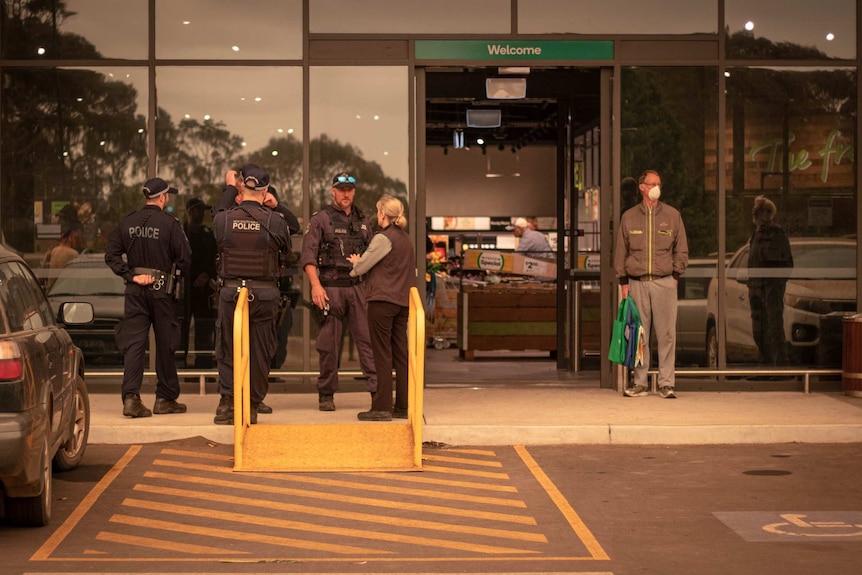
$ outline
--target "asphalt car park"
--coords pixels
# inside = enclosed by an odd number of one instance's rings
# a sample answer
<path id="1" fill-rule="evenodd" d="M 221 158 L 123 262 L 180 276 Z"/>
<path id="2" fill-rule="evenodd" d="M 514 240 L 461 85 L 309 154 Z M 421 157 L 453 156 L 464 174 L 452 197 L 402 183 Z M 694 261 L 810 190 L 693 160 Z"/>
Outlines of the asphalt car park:
<path id="1" fill-rule="evenodd" d="M 59 478 L 55 495 L 62 514 L 52 526 L 37 530 L 0 526 L 0 551 L 4 558 L 4 573 L 106 573 L 129 572 L 209 573 L 643 573 L 716 575 L 730 573 L 801 575 L 817 570 L 832 575 L 856 574 L 862 561 L 862 510 L 857 487 L 862 465 L 858 444 L 830 445 L 813 444 L 678 446 L 424 446 L 422 473 L 232 473 L 232 447 L 196 438 L 174 442 L 139 445 L 92 445 L 83 466 Z"/>

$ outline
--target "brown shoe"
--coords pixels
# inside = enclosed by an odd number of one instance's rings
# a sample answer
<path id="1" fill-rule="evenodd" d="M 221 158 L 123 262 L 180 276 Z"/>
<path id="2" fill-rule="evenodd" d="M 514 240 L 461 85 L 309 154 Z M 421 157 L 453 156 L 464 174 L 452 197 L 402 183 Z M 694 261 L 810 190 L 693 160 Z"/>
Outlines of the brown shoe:
<path id="1" fill-rule="evenodd" d="M 366 412 L 362 412 L 358 413 L 357 418 L 362 421 L 391 421 L 393 417 L 392 413 L 388 411 L 376 410 L 370 410 Z"/>
<path id="2" fill-rule="evenodd" d="M 319 394 L 319 411 L 336 411 L 333 394 Z"/>
<path id="3" fill-rule="evenodd" d="M 123 406 L 123 415 L 129 417 L 135 418 L 148 417 L 152 416 L 152 412 L 143 405 L 139 395 L 131 393 L 125 395 Z"/>
<path id="4" fill-rule="evenodd" d="M 162 398 L 156 398 L 152 413 L 159 414 L 171 414 L 184 413 L 188 410 L 186 404 L 179 403 L 174 400 L 170 400 Z"/>
<path id="5" fill-rule="evenodd" d="M 257 409 L 257 413 L 262 414 L 272 414 L 273 410 L 271 406 L 266 405 L 264 402 L 260 402 Z"/>

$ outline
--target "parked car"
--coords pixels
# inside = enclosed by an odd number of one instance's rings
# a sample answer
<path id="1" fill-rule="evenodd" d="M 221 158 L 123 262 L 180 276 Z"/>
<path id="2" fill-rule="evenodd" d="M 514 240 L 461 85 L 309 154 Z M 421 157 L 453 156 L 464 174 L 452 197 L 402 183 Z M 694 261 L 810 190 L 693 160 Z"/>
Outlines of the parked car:
<path id="1" fill-rule="evenodd" d="M 78 467 L 84 455 L 89 431 L 90 415 L 82 352 L 72 341 L 68 333 L 55 322 L 51 307 L 37 279 L 22 258 L 0 247 L 0 488 L 3 492 L 6 521 L 27 527 L 46 525 L 50 520 L 52 500 L 52 466 L 60 472 Z M 68 302 L 59 309 L 60 319 L 69 325 L 89 323 L 93 317 L 92 305 L 80 302 Z"/>
<path id="2" fill-rule="evenodd" d="M 95 318 L 92 324 L 81 326 L 65 326 L 76 345 L 82 349 L 88 365 L 123 365 L 123 356 L 116 344 L 114 330 L 123 318 L 125 285 L 124 280 L 112 272 L 105 262 L 103 253 L 81 254 L 62 268 L 56 280 L 48 291 L 48 298 L 55 311 L 66 301 L 89 302 L 95 310 Z"/>
<path id="3" fill-rule="evenodd" d="M 707 295 L 711 280 L 717 276 L 717 259 L 690 259 L 685 273 L 679 278 L 678 285 L 677 333 L 676 339 L 677 343 L 676 356 L 678 365 L 692 364 L 700 366 L 706 365 L 705 343 L 706 339 Z"/>
<path id="4" fill-rule="evenodd" d="M 790 360 L 795 363 L 823 367 L 841 367 L 843 317 L 856 312 L 856 252 L 857 244 L 856 239 L 802 237 L 789 239 L 795 267 L 780 270 L 789 277 L 785 290 L 783 322 Z M 727 268 L 724 315 L 726 330 L 726 351 L 728 363 L 749 363 L 758 361 L 759 354 L 753 338 L 751 315 L 747 283 L 750 276 L 748 261 L 750 245 L 746 244 L 735 252 Z M 709 367 L 717 367 L 718 353 L 717 329 L 718 307 L 718 280 L 714 279 L 710 284 L 707 305 L 707 359 Z"/>

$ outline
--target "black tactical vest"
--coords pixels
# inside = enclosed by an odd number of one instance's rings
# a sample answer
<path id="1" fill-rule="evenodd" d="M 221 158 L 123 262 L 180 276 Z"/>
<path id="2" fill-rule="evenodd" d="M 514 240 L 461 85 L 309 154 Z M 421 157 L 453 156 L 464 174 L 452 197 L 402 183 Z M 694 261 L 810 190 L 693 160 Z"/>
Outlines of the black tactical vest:
<path id="1" fill-rule="evenodd" d="M 279 258 L 279 246 L 273 234 L 269 231 L 273 212 L 269 210 L 248 210 L 241 205 L 228 210 L 225 214 L 223 238 L 219 245 L 219 276 L 224 279 L 269 280 L 277 280 L 281 274 Z"/>
<path id="2" fill-rule="evenodd" d="M 349 216 L 329 204 L 322 210 L 328 217 L 325 222 L 322 241 L 318 251 L 318 266 L 321 270 L 332 269 L 338 270 L 340 276 L 348 277 L 349 273 L 353 266 L 346 258 L 353 254 L 362 254 L 367 247 L 367 227 L 360 211 L 354 206 Z"/>

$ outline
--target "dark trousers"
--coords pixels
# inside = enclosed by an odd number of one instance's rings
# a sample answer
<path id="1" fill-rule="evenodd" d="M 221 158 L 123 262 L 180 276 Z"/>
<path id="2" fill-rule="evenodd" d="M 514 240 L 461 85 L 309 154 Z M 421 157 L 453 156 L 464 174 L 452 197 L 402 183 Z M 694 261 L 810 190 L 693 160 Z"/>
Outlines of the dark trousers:
<path id="1" fill-rule="evenodd" d="M 395 406 L 404 410 L 408 405 L 408 329 L 409 308 L 388 302 L 370 301 L 368 305 L 368 318 L 371 343 L 377 374 L 377 390 L 373 397 L 371 409 L 375 411 L 392 411 L 393 404 L 392 399 L 393 384 L 392 371 L 395 370 Z"/>
<path id="2" fill-rule="evenodd" d="M 319 394 L 333 394 L 339 390 L 338 373 L 343 325 L 340 318 L 344 318 L 352 334 L 358 350 L 360 367 L 365 375 L 369 378 L 366 384 L 366 390 L 373 393 L 377 388 L 377 376 L 373 354 L 371 347 L 365 297 L 364 285 L 358 284 L 350 287 L 326 287 L 331 313 L 327 321 L 319 328 L 316 340 L 316 348 L 319 354 L 319 375 L 317 383 Z"/>
<path id="3" fill-rule="evenodd" d="M 187 357 L 189 349 L 190 326 L 194 320 L 194 367 L 201 368 L 209 368 L 213 366 L 212 355 L 214 348 L 214 335 L 216 320 L 216 314 L 211 305 L 212 290 L 208 287 L 192 287 L 188 289 L 182 328 L 183 349 Z"/>
<path id="4" fill-rule="evenodd" d="M 774 366 L 787 365 L 789 361 L 783 321 L 784 299 L 786 280 L 766 278 L 755 283 L 751 280 L 749 286 L 749 298 L 751 313 L 753 338 L 758 348 L 761 362 Z"/>
<path id="5" fill-rule="evenodd" d="M 250 401 L 252 405 L 258 405 L 265 397 L 269 388 L 268 380 L 270 365 L 276 349 L 277 339 L 275 320 L 277 315 L 280 295 L 277 289 L 266 288 L 252 292 L 254 297 L 249 303 L 249 341 Z M 233 329 L 236 289 L 225 288 L 220 291 L 218 314 L 216 355 L 219 377 L 219 394 L 234 396 L 234 337 Z"/>
<path id="6" fill-rule="evenodd" d="M 149 338 L 149 331 L 152 324 L 155 337 L 155 349 L 157 381 L 156 396 L 173 401 L 181 395 L 174 355 L 179 346 L 180 324 L 177 314 L 176 300 L 165 294 L 134 284 L 128 284 L 124 304 L 124 318 L 117 334 L 117 345 L 124 354 L 124 371 L 122 387 L 123 397 L 128 393 L 139 394 L 143 379 L 143 373 L 146 366 L 146 350 Z"/>

